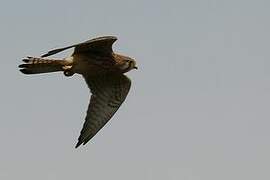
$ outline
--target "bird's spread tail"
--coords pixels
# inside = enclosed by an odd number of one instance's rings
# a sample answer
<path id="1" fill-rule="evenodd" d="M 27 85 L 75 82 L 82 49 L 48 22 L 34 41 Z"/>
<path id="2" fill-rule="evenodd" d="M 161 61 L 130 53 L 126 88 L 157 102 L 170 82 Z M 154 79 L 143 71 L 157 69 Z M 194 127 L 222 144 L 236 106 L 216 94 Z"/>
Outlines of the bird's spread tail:
<path id="1" fill-rule="evenodd" d="M 47 73 L 52 72 L 63 71 L 65 66 L 69 65 L 67 61 L 63 60 L 57 60 L 41 58 L 31 57 L 26 58 L 28 59 L 24 59 L 22 60 L 26 63 L 19 65 L 19 67 L 21 72 L 25 74 L 32 74 Z"/>

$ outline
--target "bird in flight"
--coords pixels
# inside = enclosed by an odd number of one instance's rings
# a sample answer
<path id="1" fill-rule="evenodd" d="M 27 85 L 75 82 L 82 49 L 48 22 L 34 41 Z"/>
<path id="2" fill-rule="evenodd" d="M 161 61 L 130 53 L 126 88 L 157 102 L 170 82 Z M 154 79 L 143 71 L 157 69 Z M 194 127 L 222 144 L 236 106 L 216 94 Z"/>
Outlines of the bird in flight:
<path id="1" fill-rule="evenodd" d="M 21 72 L 28 75 L 33 74 L 56 72 L 62 71 L 65 76 L 71 76 L 75 73 L 81 74 L 84 78 L 89 88 L 92 95 L 91 96 L 84 124 L 79 136 L 78 141 L 75 147 L 79 147 L 81 144 L 85 145 L 90 139 L 94 137 L 97 133 L 112 117 L 116 112 L 126 98 L 131 86 L 131 80 L 123 74 L 133 69 L 137 69 L 135 60 L 129 57 L 118 54 L 113 52 L 112 47 L 113 43 L 118 39 L 113 36 L 106 36 L 93 39 L 77 44 L 52 50 L 40 57 L 28 57 L 22 61 L 25 62 L 19 66 Z M 74 51 L 72 55 L 63 59 L 53 59 L 45 58 L 70 48 L 74 48 Z"/>

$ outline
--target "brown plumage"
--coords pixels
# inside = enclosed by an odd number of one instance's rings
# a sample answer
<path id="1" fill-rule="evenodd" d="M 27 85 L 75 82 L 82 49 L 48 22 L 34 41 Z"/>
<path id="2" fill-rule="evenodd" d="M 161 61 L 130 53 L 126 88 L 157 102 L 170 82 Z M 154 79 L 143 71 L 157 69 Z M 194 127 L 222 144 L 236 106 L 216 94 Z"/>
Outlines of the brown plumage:
<path id="1" fill-rule="evenodd" d="M 26 63 L 19 65 L 20 71 L 25 74 L 33 74 L 63 71 L 65 76 L 71 76 L 75 73 L 81 74 L 84 78 L 92 94 L 91 96 L 86 118 L 77 144 L 76 143 L 76 148 L 82 144 L 86 144 L 112 117 L 124 101 L 129 91 L 131 84 L 130 79 L 123 74 L 133 69 L 137 69 L 135 60 L 128 57 L 113 52 L 112 47 L 113 43 L 118 39 L 112 36 L 106 36 L 97 38 L 81 43 L 57 49 L 52 50 L 41 56 L 41 58 L 30 57 L 22 60 Z M 45 59 L 47 57 L 70 48 L 74 48 L 74 51 L 72 55 L 61 60 Z"/>

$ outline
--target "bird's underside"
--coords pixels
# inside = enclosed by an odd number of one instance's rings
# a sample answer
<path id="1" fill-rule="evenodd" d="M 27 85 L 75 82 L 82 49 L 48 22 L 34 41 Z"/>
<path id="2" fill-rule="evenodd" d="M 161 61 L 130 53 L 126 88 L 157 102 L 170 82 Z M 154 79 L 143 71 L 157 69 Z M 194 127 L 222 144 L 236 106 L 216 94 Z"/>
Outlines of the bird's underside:
<path id="1" fill-rule="evenodd" d="M 66 76 L 70 76 L 76 73 L 82 74 L 92 94 L 90 100 L 85 121 L 76 145 L 76 148 L 82 144 L 86 144 L 112 117 L 124 101 L 129 91 L 132 82 L 123 73 L 135 68 L 135 61 L 128 57 L 114 54 L 112 48 L 112 44 L 117 40 L 116 37 L 108 36 L 93 39 L 85 42 L 62 48 L 52 50 L 38 58 L 29 57 L 23 60 L 26 63 L 19 65 L 20 71 L 25 74 L 34 74 L 63 71 Z M 74 53 L 69 57 L 62 60 L 56 60 L 45 58 L 70 48 L 74 48 Z"/>

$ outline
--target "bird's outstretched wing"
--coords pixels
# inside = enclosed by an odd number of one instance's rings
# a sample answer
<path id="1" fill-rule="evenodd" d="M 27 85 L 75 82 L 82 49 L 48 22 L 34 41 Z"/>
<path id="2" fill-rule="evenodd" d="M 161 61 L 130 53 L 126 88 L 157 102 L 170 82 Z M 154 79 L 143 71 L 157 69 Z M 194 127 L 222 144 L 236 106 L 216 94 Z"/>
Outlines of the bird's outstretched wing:
<path id="1" fill-rule="evenodd" d="M 62 48 L 54 49 L 43 55 L 40 57 L 45 57 L 50 56 L 65 50 L 71 48 L 75 47 L 73 55 L 74 54 L 91 52 L 96 53 L 101 53 L 104 55 L 109 55 L 113 52 L 112 47 L 113 43 L 117 40 L 117 38 L 113 36 L 102 36 L 104 37 L 100 37 L 89 40 L 82 43 L 76 44 Z"/>
<path id="2" fill-rule="evenodd" d="M 84 77 L 92 93 L 88 109 L 86 118 L 77 143 L 76 148 L 82 144 L 85 144 L 108 122 L 118 109 L 125 99 L 129 91 L 131 84 L 131 82 L 129 78 L 122 74 L 114 74 L 110 73 L 108 74 L 100 75 L 97 77 Z"/>

